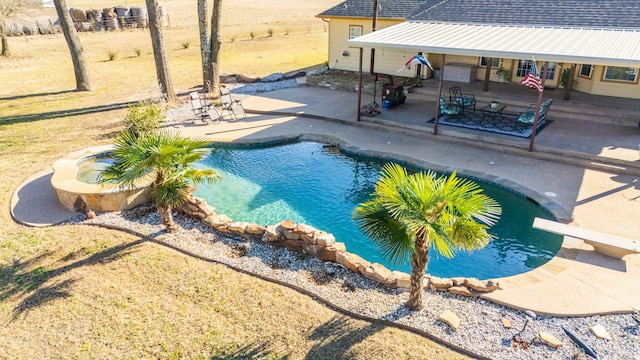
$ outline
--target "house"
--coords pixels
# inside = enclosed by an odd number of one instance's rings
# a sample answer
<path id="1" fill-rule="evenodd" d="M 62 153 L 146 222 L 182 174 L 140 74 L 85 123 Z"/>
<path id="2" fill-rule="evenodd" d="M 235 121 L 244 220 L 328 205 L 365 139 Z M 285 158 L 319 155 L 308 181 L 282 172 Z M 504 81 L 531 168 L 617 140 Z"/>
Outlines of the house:
<path id="1" fill-rule="evenodd" d="M 487 62 L 491 62 L 489 81 L 520 81 L 530 70 L 533 57 L 539 65 L 548 61 L 546 87 L 558 87 L 566 85 L 573 66 L 573 89 L 590 94 L 640 99 L 639 73 L 640 63 L 640 3 L 626 0 L 545 0 L 534 2 L 527 0 L 378 0 L 376 31 L 372 32 L 373 0 L 348 0 L 317 15 L 329 22 L 329 64 L 331 68 L 357 71 L 359 64 L 359 48 L 364 48 L 363 68 L 369 69 L 369 49 L 376 49 L 374 71 L 378 73 L 427 78 L 434 75 L 427 69 L 398 72 L 404 63 L 419 52 L 423 52 L 435 69 L 445 64 L 444 80 L 463 81 L 485 80 Z"/>

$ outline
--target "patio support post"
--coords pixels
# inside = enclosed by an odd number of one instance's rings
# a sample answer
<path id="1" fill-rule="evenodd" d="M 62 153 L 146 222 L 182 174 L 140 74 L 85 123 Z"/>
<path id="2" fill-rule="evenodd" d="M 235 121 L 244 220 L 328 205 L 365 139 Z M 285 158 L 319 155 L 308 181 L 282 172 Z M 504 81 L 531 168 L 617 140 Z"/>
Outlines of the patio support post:
<path id="1" fill-rule="evenodd" d="M 378 8 L 378 0 L 374 0 L 373 4 L 372 19 L 372 32 L 375 32 L 377 28 Z M 374 70 L 375 58 L 375 48 L 372 47 L 371 51 L 370 60 L 370 74 L 373 75 L 375 74 Z"/>
<path id="2" fill-rule="evenodd" d="M 362 92 L 363 72 L 362 74 L 363 66 L 363 47 L 359 48 L 359 71 L 358 90 L 357 111 L 357 122 L 360 122 L 361 118 L 361 106 Z"/>
<path id="3" fill-rule="evenodd" d="M 443 77 L 445 65 L 444 66 L 445 60 L 445 54 L 441 54 L 440 75 L 439 80 L 438 91 L 438 95 L 436 101 L 436 113 L 434 123 L 434 130 L 432 134 L 437 135 L 438 124 L 439 118 L 440 108 L 439 103 L 440 105 L 440 98 L 442 93 L 443 81 Z"/>
<path id="4" fill-rule="evenodd" d="M 544 68 L 541 81 L 542 89 L 538 94 L 538 98 L 537 102 L 536 109 L 533 126 L 532 127 L 532 132 L 528 151 L 531 152 L 533 151 L 534 141 L 537 129 L 539 118 L 539 112 L 541 104 L 544 91 L 544 87 L 548 71 L 548 61 L 544 61 Z"/>

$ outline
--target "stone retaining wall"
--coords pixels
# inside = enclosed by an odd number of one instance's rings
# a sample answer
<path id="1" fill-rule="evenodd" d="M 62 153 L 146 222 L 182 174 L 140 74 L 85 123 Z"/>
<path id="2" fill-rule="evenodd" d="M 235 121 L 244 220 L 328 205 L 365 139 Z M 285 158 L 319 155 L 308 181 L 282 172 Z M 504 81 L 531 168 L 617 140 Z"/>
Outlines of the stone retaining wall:
<path id="1" fill-rule="evenodd" d="M 291 220 L 285 220 L 277 224 L 264 226 L 245 222 L 236 222 L 223 214 L 216 214 L 215 209 L 208 205 L 205 200 L 195 197 L 191 195 L 185 204 L 175 210 L 188 216 L 200 220 L 206 225 L 218 231 L 236 236 L 285 248 L 310 255 L 324 261 L 329 261 L 337 263 L 352 271 L 357 272 L 370 279 L 395 289 L 399 288 L 408 289 L 410 285 L 410 278 L 409 274 L 397 271 L 391 271 L 381 264 L 369 262 L 356 254 L 347 252 L 345 244 L 336 241 L 333 235 L 304 224 L 296 224 Z M 423 285 L 428 288 L 435 291 L 445 291 L 464 296 L 476 297 L 485 292 L 493 291 L 499 288 L 498 283 L 492 280 L 483 281 L 473 278 L 458 278 L 448 279 L 425 275 Z"/>

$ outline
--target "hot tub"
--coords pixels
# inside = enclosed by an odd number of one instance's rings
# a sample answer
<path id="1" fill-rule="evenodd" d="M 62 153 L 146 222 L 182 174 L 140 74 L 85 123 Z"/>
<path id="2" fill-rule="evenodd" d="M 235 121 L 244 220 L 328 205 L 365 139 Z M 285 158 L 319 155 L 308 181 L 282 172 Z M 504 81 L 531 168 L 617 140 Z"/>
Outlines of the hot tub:
<path id="1" fill-rule="evenodd" d="M 80 167 L 85 167 L 86 162 L 95 162 L 95 159 L 107 156 L 113 149 L 112 145 L 87 148 L 71 153 L 53 164 L 53 175 L 51 181 L 53 187 L 61 204 L 66 208 L 73 211 L 91 210 L 96 211 L 118 211 L 132 208 L 151 201 L 151 180 L 140 181 L 134 188 L 127 188 L 123 189 L 115 185 L 98 184 L 79 180 L 78 172 Z"/>

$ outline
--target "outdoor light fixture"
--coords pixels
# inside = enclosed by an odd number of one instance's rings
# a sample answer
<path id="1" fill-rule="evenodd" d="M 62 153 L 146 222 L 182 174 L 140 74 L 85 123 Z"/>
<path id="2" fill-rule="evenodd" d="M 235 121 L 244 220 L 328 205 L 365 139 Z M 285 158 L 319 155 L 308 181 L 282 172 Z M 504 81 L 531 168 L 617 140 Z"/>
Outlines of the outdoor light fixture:
<path id="1" fill-rule="evenodd" d="M 346 50 L 344 51 L 343 51 L 342 55 L 346 57 L 349 56 L 349 52 Z"/>

